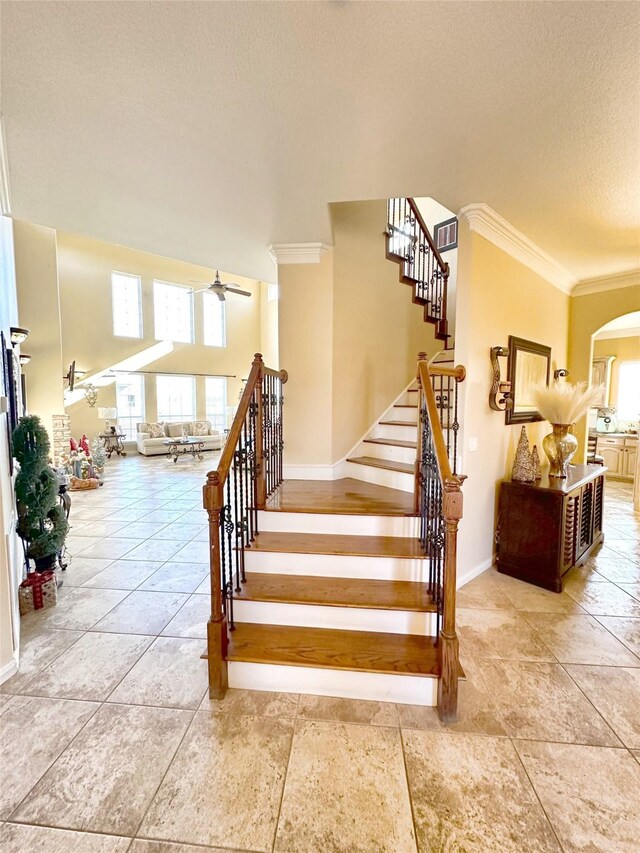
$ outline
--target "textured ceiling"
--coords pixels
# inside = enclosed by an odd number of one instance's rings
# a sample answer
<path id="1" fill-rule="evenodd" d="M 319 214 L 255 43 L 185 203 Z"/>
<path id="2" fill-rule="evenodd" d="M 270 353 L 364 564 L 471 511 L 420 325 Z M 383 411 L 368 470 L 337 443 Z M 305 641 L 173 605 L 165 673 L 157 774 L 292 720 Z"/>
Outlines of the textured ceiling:
<path id="1" fill-rule="evenodd" d="M 2 2 L 2 92 L 14 216 L 157 253 L 268 280 L 275 274 L 265 246 L 272 242 L 331 241 L 327 203 L 398 195 L 433 196 L 453 211 L 473 201 L 488 204 L 580 279 L 638 267 L 640 187 L 640 99 L 638 83 L 639 32 L 637 3 L 529 2 L 16 2 Z"/>

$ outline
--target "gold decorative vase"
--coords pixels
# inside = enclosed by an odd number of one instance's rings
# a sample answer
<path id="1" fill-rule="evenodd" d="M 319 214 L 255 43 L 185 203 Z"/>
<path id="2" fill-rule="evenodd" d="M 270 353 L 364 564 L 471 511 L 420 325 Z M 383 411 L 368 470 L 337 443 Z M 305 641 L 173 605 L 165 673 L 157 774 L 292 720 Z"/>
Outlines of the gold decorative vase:
<path id="1" fill-rule="evenodd" d="M 575 436 L 569 432 L 571 424 L 552 424 L 553 432 L 545 436 L 542 441 L 544 450 L 550 462 L 549 477 L 558 478 L 567 478 L 569 465 L 578 447 L 578 442 Z"/>

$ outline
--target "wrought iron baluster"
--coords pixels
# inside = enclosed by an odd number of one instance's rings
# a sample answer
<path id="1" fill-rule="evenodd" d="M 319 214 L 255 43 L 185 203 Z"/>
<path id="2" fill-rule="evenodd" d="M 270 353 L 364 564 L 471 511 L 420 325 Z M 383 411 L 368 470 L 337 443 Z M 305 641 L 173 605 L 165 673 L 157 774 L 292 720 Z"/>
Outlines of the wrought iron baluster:
<path id="1" fill-rule="evenodd" d="M 226 503 L 224 507 L 224 532 L 227 538 L 228 564 L 229 571 L 225 586 L 228 610 L 227 614 L 230 631 L 235 629 L 233 617 L 233 543 L 234 524 L 232 518 L 231 499 L 231 478 L 227 476 L 226 487 Z"/>
<path id="2" fill-rule="evenodd" d="M 453 436 L 453 468 L 452 472 L 455 476 L 457 473 L 457 453 L 458 455 L 457 447 L 459 426 L 458 417 L 458 405 L 459 383 L 457 377 L 454 383 L 454 414 L 452 426 Z"/>

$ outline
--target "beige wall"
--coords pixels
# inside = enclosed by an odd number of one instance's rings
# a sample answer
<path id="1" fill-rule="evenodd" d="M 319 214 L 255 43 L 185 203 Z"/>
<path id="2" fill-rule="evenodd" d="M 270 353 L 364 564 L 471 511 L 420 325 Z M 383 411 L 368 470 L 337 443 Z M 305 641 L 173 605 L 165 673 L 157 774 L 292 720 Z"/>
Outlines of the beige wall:
<path id="1" fill-rule="evenodd" d="M 465 364 L 467 377 L 462 387 L 462 472 L 469 476 L 464 485 L 464 517 L 460 526 L 458 571 L 460 578 L 492 563 L 497 502 L 500 483 L 510 472 L 521 427 L 505 425 L 505 415 L 489 409 L 488 399 L 492 375 L 489 353 L 491 346 L 507 345 L 509 335 L 519 336 L 551 347 L 551 369 L 566 366 L 569 313 L 569 297 L 478 235 L 470 232 L 466 223 L 461 220 L 459 228 L 457 336 L 456 341 L 456 362 Z M 530 443 L 536 443 L 544 466 L 545 460 L 540 439 L 551 430 L 546 421 L 526 425 Z M 470 451 L 470 440 L 477 441 L 477 451 Z"/>
<path id="2" fill-rule="evenodd" d="M 92 374 L 156 344 L 153 319 L 153 279 L 199 288 L 193 281 L 213 281 L 214 270 L 75 235 L 58 232 L 58 255 L 64 364 L 76 360 L 78 368 Z M 194 320 L 195 344 L 175 344 L 173 352 L 145 366 L 142 370 L 172 373 L 235 374 L 228 382 L 228 403 L 235 406 L 242 378 L 247 377 L 254 354 L 261 348 L 261 325 L 269 329 L 268 315 L 261 321 L 262 294 L 259 282 L 221 272 L 223 282 L 235 281 L 243 289 L 251 291 L 252 298 L 227 295 L 227 347 L 223 348 L 204 346 L 203 338 L 202 296 L 194 296 Z M 112 336 L 111 274 L 113 270 L 140 276 L 142 281 L 143 339 Z M 96 435 L 103 423 L 98 417 L 98 407 L 115 405 L 115 385 L 100 388 L 97 405 L 93 409 L 83 400 L 68 407 L 73 435 Z M 153 421 L 157 418 L 155 375 L 145 375 L 146 418 Z M 204 377 L 196 379 L 197 417 L 203 418 L 205 414 Z"/>
<path id="3" fill-rule="evenodd" d="M 274 369 L 278 369 L 279 365 L 278 338 L 278 298 L 269 300 L 269 293 L 270 285 L 265 282 L 260 282 L 260 328 L 261 350 L 265 364 Z M 276 294 L 279 290 L 275 285 Z"/>
<path id="4" fill-rule="evenodd" d="M 316 264 L 279 265 L 279 326 L 280 366 L 289 372 L 289 381 L 285 389 L 285 465 L 330 466 L 342 460 L 414 377 L 418 351 L 436 352 L 443 346 L 435 340 L 433 325 L 424 323 L 422 309 L 412 303 L 410 287 L 399 282 L 399 266 L 385 258 L 386 201 L 331 204 L 334 247 Z"/>
<path id="5" fill-rule="evenodd" d="M 332 461 L 331 410 L 333 319 L 333 252 L 329 249 L 318 264 L 280 265 L 279 270 L 279 366 L 289 372 L 289 380 L 285 386 L 284 437 L 284 464 L 289 465 L 330 465 Z"/>
<path id="6" fill-rule="evenodd" d="M 627 287 L 570 298 L 570 315 L 568 364 L 571 382 L 591 381 L 592 337 L 603 325 L 620 316 L 640 309 L 640 276 L 638 281 Z M 583 460 L 586 447 L 587 419 L 584 418 L 576 424 L 574 431 L 580 443 L 576 458 Z"/>
<path id="7" fill-rule="evenodd" d="M 25 370 L 28 410 L 41 418 L 52 439 L 52 415 L 64 413 L 63 383 L 64 365 L 61 335 L 56 235 L 56 230 L 15 220 L 14 227 L 15 261 L 20 325 L 30 330 L 30 335 L 23 348 L 33 358 Z"/>
<path id="8" fill-rule="evenodd" d="M 640 339 L 637 335 L 632 337 L 603 339 L 594 339 L 593 358 L 612 356 L 616 357 L 611 366 L 611 372 L 609 400 L 610 405 L 616 407 L 618 403 L 619 372 L 621 363 L 627 361 L 640 361 Z"/>
<path id="9" fill-rule="evenodd" d="M 332 204 L 331 211 L 334 240 L 333 313 L 332 462 L 337 462 L 346 455 L 397 397 L 415 375 L 417 355 L 421 349 L 433 354 L 444 346 L 435 340 L 433 325 L 423 322 L 423 307 L 412 304 L 412 287 L 399 282 L 399 266 L 385 258 L 386 200 L 376 201 Z"/>

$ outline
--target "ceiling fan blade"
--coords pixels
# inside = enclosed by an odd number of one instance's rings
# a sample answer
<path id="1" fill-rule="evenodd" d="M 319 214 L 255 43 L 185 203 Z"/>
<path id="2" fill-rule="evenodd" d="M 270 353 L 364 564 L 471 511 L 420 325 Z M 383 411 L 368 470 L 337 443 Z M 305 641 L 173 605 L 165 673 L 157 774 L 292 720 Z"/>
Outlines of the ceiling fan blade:
<path id="1" fill-rule="evenodd" d="M 250 296 L 253 294 L 250 292 L 239 289 L 231 287 L 227 285 L 225 288 L 227 292 L 234 293 L 240 295 L 246 296 Z"/>
<path id="2" fill-rule="evenodd" d="M 211 287 L 210 286 L 208 287 L 200 288 L 200 289 L 192 291 L 192 295 L 194 295 L 201 292 L 213 292 Z"/>

